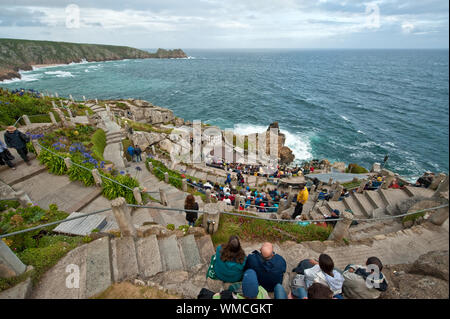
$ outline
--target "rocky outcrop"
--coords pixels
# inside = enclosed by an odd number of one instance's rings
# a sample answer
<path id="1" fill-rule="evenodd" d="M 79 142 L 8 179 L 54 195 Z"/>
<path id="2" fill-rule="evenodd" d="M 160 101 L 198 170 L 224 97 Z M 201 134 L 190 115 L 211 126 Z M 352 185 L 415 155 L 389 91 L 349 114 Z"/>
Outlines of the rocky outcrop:
<path id="1" fill-rule="evenodd" d="M 281 133 L 278 122 L 274 122 L 269 125 L 269 126 L 266 132 L 266 142 L 267 152 L 269 152 L 270 148 L 270 131 L 274 128 L 278 138 L 277 144 L 278 148 L 278 156 L 280 160 L 280 164 L 287 164 L 285 165 L 292 163 L 295 158 L 295 156 L 290 148 L 284 145 L 286 140 L 286 138 L 285 134 Z"/>
<path id="2" fill-rule="evenodd" d="M 120 46 L 89 44 L 43 41 L 11 39 L 0 39 L 0 76 L 0 80 L 15 78 L 20 78 L 19 70 L 26 71 L 31 70 L 33 65 L 54 64 L 66 64 L 74 62 L 89 61 L 103 61 L 129 59 L 158 58 L 187 58 L 186 54 L 181 49 L 173 50 L 158 49 L 157 53 L 152 53 L 125 46 Z"/>
<path id="3" fill-rule="evenodd" d="M 140 121 L 151 124 L 159 124 L 168 123 L 174 120 L 174 116 L 173 111 L 168 109 L 156 106 L 149 104 L 145 104 L 141 103 L 140 106 L 129 105 L 129 109 L 133 116 L 135 121 Z M 136 101 L 134 101 L 137 105 Z"/>
<path id="4" fill-rule="evenodd" d="M 448 250 L 443 251 L 432 251 L 421 256 L 412 264 L 401 264 L 393 266 L 388 266 L 384 268 L 382 272 L 386 277 L 389 283 L 389 289 L 381 295 L 381 299 L 448 299 L 449 295 L 449 282 L 449 257 Z"/>
<path id="5" fill-rule="evenodd" d="M 147 132 L 141 131 L 134 131 L 132 135 L 130 137 L 131 140 L 133 145 L 139 145 L 139 147 L 143 150 L 150 146 L 160 142 L 161 141 L 166 138 L 166 134 L 162 133 Z"/>

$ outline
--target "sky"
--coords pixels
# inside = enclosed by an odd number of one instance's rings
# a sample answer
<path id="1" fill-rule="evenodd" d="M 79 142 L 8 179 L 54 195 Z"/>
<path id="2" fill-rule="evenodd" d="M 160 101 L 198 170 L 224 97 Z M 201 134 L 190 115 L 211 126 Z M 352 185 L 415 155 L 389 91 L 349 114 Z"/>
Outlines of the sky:
<path id="1" fill-rule="evenodd" d="M 449 0 L 378 0 L 369 2 L 353 0 L 129 0 L 125 1 L 97 0 L 0 0 L 0 38 L 12 38 L 121 45 L 143 48 L 223 49 L 228 48 L 294 48 L 298 49 L 355 48 L 449 48 Z"/>

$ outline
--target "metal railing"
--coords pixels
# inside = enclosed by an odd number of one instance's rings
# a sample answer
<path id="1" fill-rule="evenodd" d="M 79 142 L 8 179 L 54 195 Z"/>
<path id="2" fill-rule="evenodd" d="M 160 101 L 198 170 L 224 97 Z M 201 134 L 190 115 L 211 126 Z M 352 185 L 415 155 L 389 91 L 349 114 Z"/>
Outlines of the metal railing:
<path id="1" fill-rule="evenodd" d="M 113 208 L 107 208 L 105 209 L 104 209 L 88 213 L 86 213 L 82 215 L 69 218 L 62 220 L 57 221 L 48 223 L 46 224 L 40 225 L 26 229 L 6 234 L 0 235 L 0 239 L 20 234 L 40 229 L 70 221 L 96 214 L 111 210 Z"/>
<path id="2" fill-rule="evenodd" d="M 0 239 L 24 233 L 36 230 L 70 221 L 96 214 L 111 210 L 111 208 L 104 209 L 88 213 L 82 215 L 61 220 L 41 225 L 18 231 L 6 234 L 0 235 Z M 221 214 L 224 214 L 246 218 L 266 220 L 267 221 L 298 223 L 300 222 L 305 223 L 319 223 L 345 220 L 341 218 L 314 220 L 292 220 L 276 219 L 237 213 L 226 211 L 222 211 Z M 394 216 L 390 216 L 368 219 L 353 219 L 353 221 L 363 221 L 367 222 L 394 219 L 438 209 L 448 207 L 450 204 L 446 204 L 435 207 L 419 210 L 412 212 Z M 169 211 L 186 212 L 209 213 L 205 211 L 183 209 L 177 208 L 163 207 L 143 205 L 126 204 L 128 207 L 139 208 L 144 208 Z"/>

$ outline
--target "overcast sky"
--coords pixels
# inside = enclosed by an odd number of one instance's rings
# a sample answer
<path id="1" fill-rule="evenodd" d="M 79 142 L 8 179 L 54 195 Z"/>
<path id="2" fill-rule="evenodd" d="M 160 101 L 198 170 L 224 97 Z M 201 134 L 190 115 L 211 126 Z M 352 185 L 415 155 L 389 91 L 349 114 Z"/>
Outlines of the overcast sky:
<path id="1" fill-rule="evenodd" d="M 124 1 L 96 0 L 0 0 L 0 38 L 14 38 L 125 45 L 141 48 L 290 48 L 449 48 L 449 0 L 381 0 L 368 2 L 353 0 L 131 0 Z"/>

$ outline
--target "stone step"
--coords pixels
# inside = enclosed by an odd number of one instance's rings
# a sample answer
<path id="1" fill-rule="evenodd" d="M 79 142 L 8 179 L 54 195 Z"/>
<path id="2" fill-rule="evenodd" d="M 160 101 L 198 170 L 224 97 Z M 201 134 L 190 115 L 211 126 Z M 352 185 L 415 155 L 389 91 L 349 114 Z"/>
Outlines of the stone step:
<path id="1" fill-rule="evenodd" d="M 366 198 L 365 195 L 356 193 L 352 193 L 351 195 L 362 213 L 367 217 L 370 218 L 373 210 L 373 208 Z"/>
<path id="2" fill-rule="evenodd" d="M 152 222 L 154 221 L 152 217 L 150 212 L 149 212 L 148 208 L 139 208 L 133 212 L 132 215 L 132 220 L 133 224 L 138 225 L 142 225 L 146 222 Z"/>
<path id="3" fill-rule="evenodd" d="M 161 225 L 165 226 L 167 225 L 162 215 L 162 213 L 167 212 L 157 209 L 153 209 L 149 208 L 148 210 L 154 222 L 155 222 Z M 165 207 L 160 204 L 156 203 L 152 203 L 151 207 L 152 206 L 157 207 Z"/>
<path id="4" fill-rule="evenodd" d="M 175 234 L 167 238 L 161 239 L 158 242 L 161 255 L 161 259 L 163 268 L 163 271 L 178 270 L 183 270 L 183 265 Z"/>
<path id="5" fill-rule="evenodd" d="M 435 191 L 433 190 L 421 187 L 407 186 L 406 186 L 404 190 L 405 194 L 406 192 L 410 197 L 412 196 L 408 194 L 412 194 L 414 196 L 433 197 Z"/>
<path id="6" fill-rule="evenodd" d="M 339 210 L 340 213 L 342 213 L 344 212 L 346 208 L 343 202 L 341 201 L 327 201 L 325 204 L 325 206 L 327 206 L 331 214 L 331 211 L 336 209 Z"/>
<path id="7" fill-rule="evenodd" d="M 135 243 L 133 237 L 120 237 L 112 240 L 112 255 L 113 275 L 113 279 L 115 283 L 119 282 L 136 277 L 139 273 L 136 253 Z"/>
<path id="8" fill-rule="evenodd" d="M 60 210 L 68 212 L 78 211 L 100 196 L 101 192 L 100 188 L 85 187 L 83 183 L 79 181 L 72 181 L 66 176 L 57 176 L 46 173 L 43 173 L 47 175 L 42 174 L 37 176 L 37 178 L 42 178 L 42 180 L 38 181 L 39 185 L 43 185 L 49 191 L 47 194 L 41 190 L 34 190 L 33 193 L 38 196 L 46 195 L 33 201 L 41 207 L 47 209 L 52 204 L 56 204 Z M 45 181 L 49 182 L 52 186 L 51 188 L 45 186 Z M 23 183 L 32 183 L 31 179 Z M 34 199 L 30 194 L 30 198 Z"/>
<path id="9" fill-rule="evenodd" d="M 112 283 L 111 263 L 110 256 L 110 241 L 108 237 L 103 237 L 92 242 L 87 245 L 86 270 L 86 290 L 85 294 L 87 298 L 97 295 L 107 289 Z"/>
<path id="10" fill-rule="evenodd" d="M 91 191 L 87 194 L 84 197 L 83 194 L 80 194 L 82 197 L 76 202 L 71 206 L 69 207 L 68 212 L 78 212 L 80 211 L 87 206 L 102 194 L 102 189 L 99 187 L 91 187 L 90 189 Z"/>
<path id="11" fill-rule="evenodd" d="M 330 216 L 331 214 L 330 206 L 325 204 L 317 207 L 318 211 L 322 217 L 322 219 L 326 217 L 324 216 Z M 326 201 L 325 203 L 327 203 Z"/>
<path id="12" fill-rule="evenodd" d="M 353 212 L 354 216 L 358 216 L 365 217 L 364 213 L 362 213 L 360 208 L 352 196 L 348 196 L 350 197 L 346 197 L 343 199 L 343 203 L 345 207 Z"/>
<path id="13" fill-rule="evenodd" d="M 416 196 L 415 195 L 415 193 L 410 189 L 412 188 L 407 186 L 403 188 L 403 191 L 410 197 Z"/>
<path id="14" fill-rule="evenodd" d="M 115 137 L 111 139 L 107 139 L 106 142 L 106 144 L 108 144 L 121 143 L 124 138 L 122 137 Z"/>
<path id="15" fill-rule="evenodd" d="M 137 259 L 138 263 L 139 273 L 142 277 L 150 277 L 159 273 L 163 271 L 162 263 L 160 253 L 158 242 L 156 235 L 152 235 L 146 238 L 142 238 L 136 241 L 136 251 Z"/>
<path id="16" fill-rule="evenodd" d="M 194 267 L 202 263 L 198 248 L 195 239 L 194 235 L 188 235 L 182 237 L 178 239 L 179 248 L 182 253 L 182 260 L 184 265 L 184 269 L 188 271 Z"/>
<path id="17" fill-rule="evenodd" d="M 377 191 L 372 191 L 368 190 L 370 191 L 364 191 L 364 195 L 365 195 L 367 199 L 375 209 L 379 208 L 383 208 L 385 207 L 382 199 Z"/>
<path id="18" fill-rule="evenodd" d="M 170 193 L 167 197 L 170 206 L 171 202 L 184 201 L 186 194 L 182 192 L 178 192 L 174 193 Z"/>
<path id="19" fill-rule="evenodd" d="M 384 204 L 385 208 L 387 206 L 393 205 L 392 204 L 387 196 L 386 191 L 387 190 L 385 190 L 380 187 L 377 191 Z"/>
<path id="20" fill-rule="evenodd" d="M 216 253 L 215 252 L 214 246 L 210 236 L 208 235 L 204 235 L 196 240 L 197 245 L 199 253 L 202 263 L 207 264 L 209 264 L 211 260 L 211 256 Z"/>
<path id="21" fill-rule="evenodd" d="M 383 190 L 385 193 L 390 202 L 394 204 L 398 203 L 407 199 L 411 197 L 402 190 L 400 189 L 386 189 L 388 190 Z"/>
<path id="22" fill-rule="evenodd" d="M 30 166 L 26 165 L 23 160 L 19 161 L 16 155 L 16 159 L 12 161 L 16 166 L 16 170 L 8 169 L 10 168 L 5 169 L 0 172 L 0 176 L 3 182 L 11 186 L 12 186 L 27 180 L 35 176 L 47 171 L 47 168 L 43 165 L 39 164 L 38 160 L 30 160 L 31 164 Z"/>

